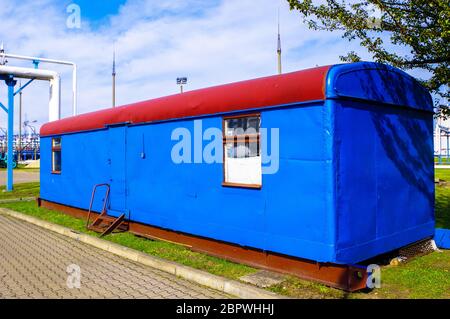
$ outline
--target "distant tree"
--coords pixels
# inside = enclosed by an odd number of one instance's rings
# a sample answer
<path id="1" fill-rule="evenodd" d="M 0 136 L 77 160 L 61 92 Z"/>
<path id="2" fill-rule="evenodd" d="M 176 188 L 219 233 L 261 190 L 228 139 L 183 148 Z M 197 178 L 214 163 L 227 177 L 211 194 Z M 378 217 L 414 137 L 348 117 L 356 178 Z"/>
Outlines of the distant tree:
<path id="1" fill-rule="evenodd" d="M 302 0 L 288 0 L 291 10 L 298 10 L 309 27 L 314 30 L 343 31 L 343 37 L 350 41 L 356 40 L 372 54 L 375 61 L 392 65 L 405 70 L 412 69 L 426 69 L 430 74 L 429 79 L 419 79 L 437 98 L 435 102 L 440 114 L 444 116 L 450 116 L 450 109 L 443 104 L 449 99 L 450 63 L 450 0 L 411 0 L 407 1 L 399 0 L 370 0 L 364 1 L 328 0 L 322 1 Z M 344 56 L 339 57 L 344 61 L 350 62 L 359 61 L 360 57 L 353 51 Z M 398 47 L 405 47 L 409 53 L 399 54 Z M 385 43 L 385 41 L 388 37 L 390 43 Z"/>

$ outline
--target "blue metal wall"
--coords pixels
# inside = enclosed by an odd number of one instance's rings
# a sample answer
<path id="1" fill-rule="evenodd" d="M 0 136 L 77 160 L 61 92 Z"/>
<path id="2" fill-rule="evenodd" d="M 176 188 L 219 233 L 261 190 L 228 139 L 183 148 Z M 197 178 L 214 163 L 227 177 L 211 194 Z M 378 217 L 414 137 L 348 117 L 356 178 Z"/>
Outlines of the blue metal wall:
<path id="1" fill-rule="evenodd" d="M 434 235 L 434 173 L 433 150 L 433 105 L 430 94 L 416 80 L 400 70 L 384 65 L 364 62 L 334 66 L 329 71 L 326 88 L 328 107 L 332 110 L 334 126 L 333 142 L 334 166 L 336 189 L 335 213 L 336 227 L 336 261 L 340 263 L 352 263 L 370 258 Z"/>
<path id="2" fill-rule="evenodd" d="M 41 198 L 87 210 L 93 185 L 100 183 L 111 183 L 111 215 L 126 211 L 132 220 L 147 224 L 247 246 L 324 262 L 355 263 L 408 244 L 434 234 L 434 185 L 432 149 L 432 104 L 428 93 L 410 77 L 396 69 L 371 63 L 332 66 L 326 81 L 327 100 L 323 102 L 261 110 L 261 126 L 265 128 L 280 128 L 280 164 L 278 173 L 264 176 L 261 190 L 223 187 L 222 164 L 174 164 L 171 158 L 171 149 L 176 142 L 171 140 L 172 131 L 177 128 L 186 128 L 194 135 L 194 121 L 189 119 L 131 126 L 116 126 L 97 131 L 62 135 L 62 171 L 60 175 L 51 174 L 51 137 L 43 137 L 41 143 Z M 203 117 L 203 130 L 222 127 L 222 116 Z M 98 195 L 95 207 L 98 212 L 102 204 Z"/>
<path id="3" fill-rule="evenodd" d="M 111 207 L 115 210 L 127 209 L 132 220 L 152 225 L 258 248 L 306 258 L 326 261 L 333 258 L 334 228 L 333 224 L 331 142 L 330 130 L 325 128 L 331 124 L 327 117 L 327 110 L 320 104 L 261 111 L 262 128 L 280 128 L 280 168 L 277 174 L 263 176 L 262 190 L 223 187 L 222 164 L 174 164 L 171 158 L 171 149 L 176 142 L 171 140 L 172 130 L 181 127 L 187 128 L 193 136 L 194 124 L 192 120 L 176 121 L 147 125 L 113 127 L 95 132 L 62 135 L 62 171 L 60 175 L 51 174 L 50 156 L 43 156 L 41 163 L 41 197 L 47 200 L 85 209 L 88 207 L 93 184 L 108 182 L 111 186 Z M 222 116 L 203 118 L 203 130 L 211 127 L 222 128 Z M 51 152 L 51 137 L 44 137 L 41 142 L 42 154 Z M 101 206 L 98 195 L 95 208 L 99 210 Z"/>
<path id="4" fill-rule="evenodd" d="M 52 174 L 51 151 L 51 138 L 41 138 L 41 155 L 40 184 L 40 194 L 41 198 L 71 206 L 88 209 L 93 185 L 100 183 L 109 181 L 110 175 L 108 164 L 109 162 L 109 143 L 106 143 L 108 131 L 104 130 L 71 135 L 62 136 L 63 149 L 62 154 L 62 174 Z M 100 211 L 102 206 L 101 201 L 96 201 L 94 207 L 96 211 Z M 104 194 L 101 188 L 98 198 L 101 198 Z"/>
<path id="5" fill-rule="evenodd" d="M 353 102 L 341 102 L 335 101 L 336 132 L 335 130 L 337 193 L 336 197 L 337 241 L 337 261 L 350 264 L 356 260 L 363 260 L 406 245 L 424 238 L 434 236 L 434 182 L 432 114 L 414 110 L 401 110 L 397 107 L 379 106 L 374 104 Z"/>

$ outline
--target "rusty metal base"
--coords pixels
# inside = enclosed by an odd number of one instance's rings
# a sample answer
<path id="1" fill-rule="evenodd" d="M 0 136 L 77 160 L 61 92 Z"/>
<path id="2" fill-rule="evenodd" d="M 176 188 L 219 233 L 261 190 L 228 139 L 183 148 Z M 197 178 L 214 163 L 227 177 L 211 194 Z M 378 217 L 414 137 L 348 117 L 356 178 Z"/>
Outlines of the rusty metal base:
<path id="1" fill-rule="evenodd" d="M 301 278 L 322 283 L 328 286 L 341 289 L 348 291 L 354 291 L 366 288 L 367 275 L 366 268 L 347 265 L 343 265 L 328 263 L 320 263 L 313 261 L 261 250 L 241 246 L 208 238 L 201 237 L 165 229 L 136 222 L 129 221 L 129 231 L 137 235 L 147 238 L 172 242 L 186 246 L 195 251 L 201 252 L 231 261 L 244 264 L 255 267 L 280 272 L 297 276 Z M 57 210 L 78 218 L 87 218 L 87 211 L 81 209 L 60 204 L 48 201 L 42 199 L 38 199 L 38 205 L 50 209 Z"/>

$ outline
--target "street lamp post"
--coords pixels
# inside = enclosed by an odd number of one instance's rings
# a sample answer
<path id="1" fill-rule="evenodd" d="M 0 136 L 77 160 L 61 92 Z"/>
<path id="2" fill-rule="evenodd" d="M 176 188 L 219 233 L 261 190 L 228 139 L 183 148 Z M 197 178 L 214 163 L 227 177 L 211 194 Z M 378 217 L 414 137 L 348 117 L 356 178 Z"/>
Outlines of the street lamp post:
<path id="1" fill-rule="evenodd" d="M 177 83 L 180 87 L 180 92 L 183 93 L 183 85 L 186 85 L 187 83 L 187 77 L 181 77 L 177 78 L 177 82 L 176 80 Z"/>

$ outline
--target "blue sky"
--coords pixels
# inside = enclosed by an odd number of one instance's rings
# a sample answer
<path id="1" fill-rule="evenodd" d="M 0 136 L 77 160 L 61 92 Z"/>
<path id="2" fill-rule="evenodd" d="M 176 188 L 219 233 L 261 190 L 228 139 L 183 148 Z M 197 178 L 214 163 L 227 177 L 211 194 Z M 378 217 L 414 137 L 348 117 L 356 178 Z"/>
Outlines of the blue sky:
<path id="1" fill-rule="evenodd" d="M 101 1 L 83 0 L 79 0 L 75 1 L 70 1 L 70 3 L 74 3 L 80 6 L 83 10 L 83 15 L 88 19 L 95 22 L 104 22 L 107 17 L 112 15 L 116 15 L 119 11 L 120 6 L 126 3 L 126 0 L 106 0 Z M 62 9 L 65 10 L 65 6 L 64 4 Z"/>
<path id="2" fill-rule="evenodd" d="M 288 72 L 321 65 L 340 63 L 339 56 L 351 50 L 359 52 L 367 61 L 371 58 L 354 42 L 350 43 L 338 33 L 309 31 L 296 11 L 290 11 L 287 1 L 281 0 L 157 0 L 82 0 L 72 1 L 50 0 L 2 0 L 0 39 L 10 53 L 74 61 L 79 66 L 78 105 L 80 114 L 110 107 L 111 103 L 111 59 L 114 45 L 117 52 L 117 101 L 119 105 L 177 93 L 176 77 L 187 76 L 189 80 L 186 90 L 199 88 L 275 74 L 277 69 L 276 60 L 277 12 L 280 8 L 283 55 L 283 71 Z M 48 117 L 48 82 L 35 82 L 24 91 L 24 112 L 28 120 L 37 120 L 39 125 L 45 123 Z M 62 73 L 62 117 L 69 116 L 71 111 L 71 68 L 41 64 L 41 68 L 47 68 Z M 68 28 L 67 22 L 69 15 L 65 9 L 72 3 L 78 4 L 81 10 L 81 29 Z M 6 103 L 6 86 L 0 84 L 0 101 Z M 31 66 L 12 60 L 9 65 Z M 5 126 L 6 117 L 0 116 L 0 127 Z"/>

